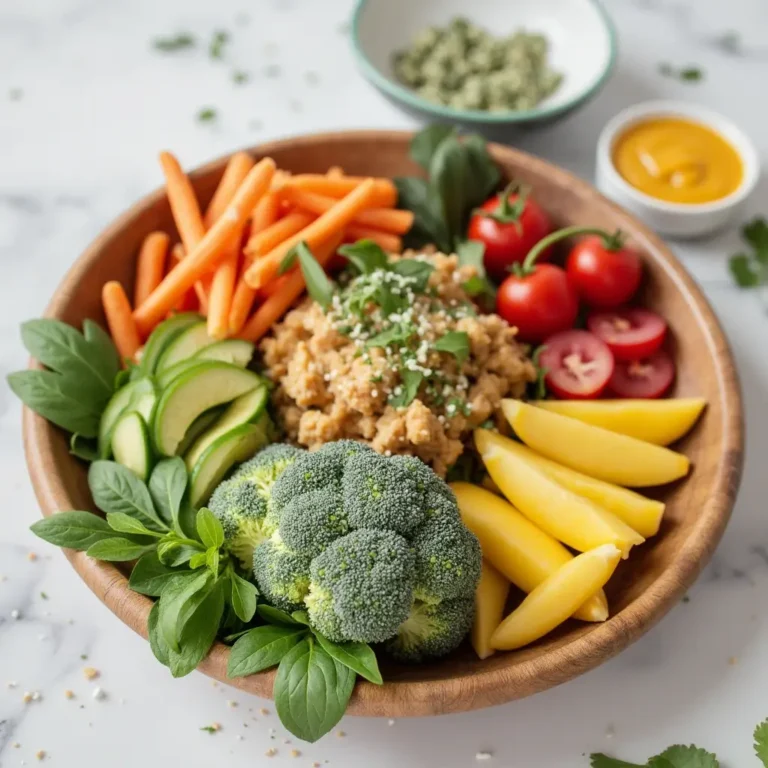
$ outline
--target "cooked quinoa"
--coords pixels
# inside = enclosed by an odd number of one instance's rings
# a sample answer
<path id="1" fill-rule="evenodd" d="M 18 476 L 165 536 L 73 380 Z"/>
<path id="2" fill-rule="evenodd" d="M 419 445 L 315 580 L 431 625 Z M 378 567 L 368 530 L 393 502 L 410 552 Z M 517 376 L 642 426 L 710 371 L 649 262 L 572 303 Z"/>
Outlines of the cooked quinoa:
<path id="1" fill-rule="evenodd" d="M 417 455 L 443 477 L 465 448 L 472 429 L 490 420 L 500 423 L 499 406 L 502 397 L 521 397 L 528 382 L 535 381 L 536 370 L 515 338 L 516 331 L 496 314 L 479 314 L 463 285 L 476 274 L 473 266 L 459 266 L 457 256 L 408 252 L 402 258 L 413 270 L 377 270 L 353 279 L 337 293 L 327 312 L 310 298 L 288 313 L 261 345 L 268 376 L 277 384 L 274 397 L 278 419 L 290 439 L 310 448 L 343 438 L 364 440 L 380 453 Z"/>

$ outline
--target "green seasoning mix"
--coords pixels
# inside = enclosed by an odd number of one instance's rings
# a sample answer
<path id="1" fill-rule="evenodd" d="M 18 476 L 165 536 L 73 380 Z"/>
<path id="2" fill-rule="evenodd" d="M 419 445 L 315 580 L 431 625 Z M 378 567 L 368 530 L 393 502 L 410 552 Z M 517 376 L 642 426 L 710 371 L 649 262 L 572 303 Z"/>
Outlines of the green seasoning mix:
<path id="1" fill-rule="evenodd" d="M 550 68 L 547 61 L 549 41 L 542 35 L 520 30 L 508 37 L 497 38 L 463 18 L 456 18 L 445 28 L 429 27 L 414 38 L 409 48 L 395 54 L 393 65 L 397 79 L 429 101 L 459 109 L 467 109 L 493 112 L 526 110 L 534 108 L 555 91 L 562 81 L 562 75 Z"/>

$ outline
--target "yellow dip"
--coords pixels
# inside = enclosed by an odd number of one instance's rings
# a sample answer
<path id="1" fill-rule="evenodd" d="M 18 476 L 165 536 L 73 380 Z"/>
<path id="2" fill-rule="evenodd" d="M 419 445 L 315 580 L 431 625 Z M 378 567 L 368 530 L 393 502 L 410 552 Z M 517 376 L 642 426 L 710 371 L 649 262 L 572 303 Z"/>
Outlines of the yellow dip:
<path id="1" fill-rule="evenodd" d="M 736 191 L 743 179 L 743 165 L 740 155 L 728 141 L 709 127 L 685 118 L 652 118 L 635 124 L 617 138 L 613 151 L 613 162 L 620 175 L 635 188 L 657 199 L 677 203 L 707 203 L 721 199 Z"/>

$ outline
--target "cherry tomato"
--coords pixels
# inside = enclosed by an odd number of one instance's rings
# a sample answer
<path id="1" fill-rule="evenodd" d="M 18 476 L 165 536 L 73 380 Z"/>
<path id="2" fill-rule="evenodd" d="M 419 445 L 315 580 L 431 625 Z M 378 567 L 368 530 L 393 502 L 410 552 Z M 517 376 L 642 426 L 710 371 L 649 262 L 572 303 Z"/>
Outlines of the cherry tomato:
<path id="1" fill-rule="evenodd" d="M 545 381 L 550 391 L 560 398 L 569 399 L 586 399 L 597 398 L 606 387 L 614 369 L 614 359 L 605 343 L 589 332 L 582 330 L 570 330 L 553 335 L 544 341 L 544 348 L 539 358 L 539 365 L 546 370 Z"/>
<path id="2" fill-rule="evenodd" d="M 605 342 L 617 360 L 635 360 L 648 357 L 661 347 L 666 334 L 667 326 L 663 318 L 654 312 L 644 309 L 627 307 L 610 312 L 593 312 L 587 319 L 587 328 Z"/>
<path id="3" fill-rule="evenodd" d="M 483 213 L 476 213 L 471 217 L 467 238 L 481 242 L 485 245 L 484 263 L 487 273 L 498 282 L 504 280 L 509 272 L 509 267 L 514 263 L 521 263 L 533 246 L 551 232 L 553 228 L 549 217 L 537 203 L 526 195 L 514 192 L 509 188 L 505 192 L 490 199 L 483 204 L 480 209 Z M 539 261 L 546 260 L 552 250 L 548 249 L 539 256 Z"/>
<path id="4" fill-rule="evenodd" d="M 627 247 L 611 248 L 611 242 L 616 236 L 607 238 L 596 235 L 583 238 L 570 252 L 565 263 L 568 276 L 581 298 L 591 307 L 607 309 L 617 307 L 629 301 L 636 292 L 640 284 L 642 273 L 641 259 L 637 252 Z"/>
<path id="5" fill-rule="evenodd" d="M 549 336 L 573 327 L 578 311 L 578 298 L 575 291 L 568 281 L 564 270 L 551 264 L 536 264 L 528 274 L 522 275 L 510 274 L 499 287 L 496 302 L 496 312 L 510 324 L 517 327 L 520 340 L 528 342 L 540 342 Z"/>
<path id="6" fill-rule="evenodd" d="M 615 368 L 608 385 L 610 390 L 618 397 L 625 398 L 656 399 L 663 395 L 669 388 L 673 381 L 675 374 L 675 366 L 670 356 L 663 350 L 659 350 L 650 356 L 641 360 L 627 361 L 617 361 Z"/>

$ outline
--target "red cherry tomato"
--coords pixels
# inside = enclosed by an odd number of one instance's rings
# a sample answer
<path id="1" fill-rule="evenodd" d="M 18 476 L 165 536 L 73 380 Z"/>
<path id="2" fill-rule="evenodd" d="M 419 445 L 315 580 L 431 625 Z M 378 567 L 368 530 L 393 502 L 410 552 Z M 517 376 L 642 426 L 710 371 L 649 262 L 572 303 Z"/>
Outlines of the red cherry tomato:
<path id="1" fill-rule="evenodd" d="M 497 294 L 496 305 L 497 313 L 510 324 L 517 327 L 519 338 L 527 342 L 539 342 L 556 333 L 569 329 L 574 325 L 578 311 L 578 298 L 575 291 L 568 281 L 564 270 L 551 264 L 536 264 L 529 274 L 519 276 L 514 274 L 508 276 L 500 286 Z"/>
<path id="2" fill-rule="evenodd" d="M 508 275 L 510 266 L 514 263 L 521 263 L 533 246 L 551 232 L 553 228 L 549 217 L 535 201 L 524 195 L 509 191 L 490 199 L 481 206 L 480 210 L 487 215 L 476 213 L 471 217 L 467 238 L 481 242 L 485 245 L 484 263 L 487 273 L 499 283 Z M 546 260 L 552 249 L 548 249 L 538 257 L 540 262 Z"/>
<path id="3" fill-rule="evenodd" d="M 673 381 L 675 374 L 675 366 L 670 356 L 663 350 L 658 350 L 651 356 L 640 360 L 630 361 L 617 361 L 608 386 L 617 397 L 626 398 L 655 399 L 663 395 L 669 388 Z"/>
<path id="4" fill-rule="evenodd" d="M 606 387 L 614 369 L 614 359 L 605 343 L 589 332 L 582 330 L 571 330 L 556 334 L 546 339 L 538 363 L 546 370 L 545 381 L 550 391 L 560 398 L 569 399 L 589 399 L 598 397 Z"/>
<path id="5" fill-rule="evenodd" d="M 666 335 L 667 325 L 663 318 L 651 311 L 637 308 L 624 308 L 613 311 L 592 313 L 587 319 L 587 328 L 605 342 L 617 360 L 636 360 L 648 357 L 659 349 Z"/>
<path id="6" fill-rule="evenodd" d="M 611 239 L 599 236 L 589 236 L 580 241 L 569 253 L 566 263 L 566 269 L 568 276 L 581 298 L 589 305 L 596 308 L 613 308 L 628 302 L 636 292 L 640 284 L 642 273 L 641 259 L 637 252 L 627 247 L 611 249 L 610 244 Z"/>

